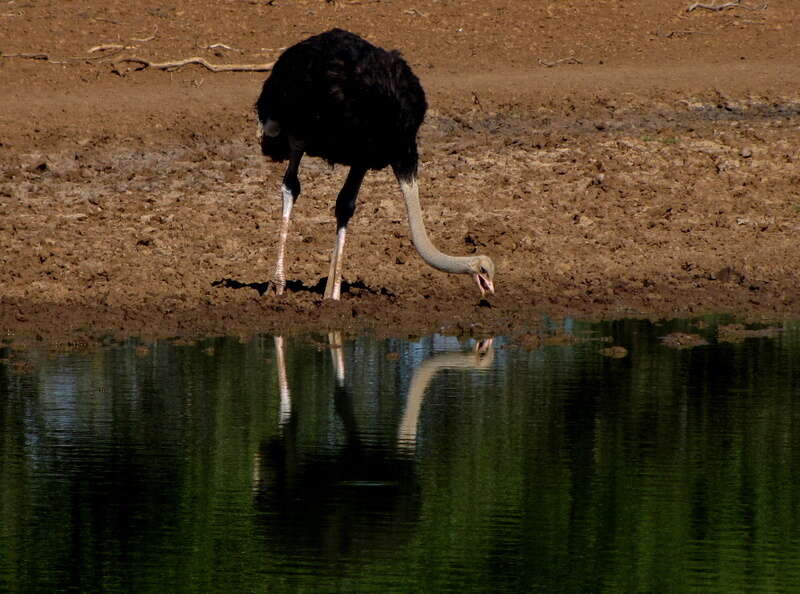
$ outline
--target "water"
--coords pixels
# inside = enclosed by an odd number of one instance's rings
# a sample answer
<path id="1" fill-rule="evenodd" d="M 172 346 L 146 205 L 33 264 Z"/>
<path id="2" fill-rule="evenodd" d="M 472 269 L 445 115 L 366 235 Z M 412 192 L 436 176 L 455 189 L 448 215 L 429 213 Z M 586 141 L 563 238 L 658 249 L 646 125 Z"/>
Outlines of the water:
<path id="1" fill-rule="evenodd" d="M 785 324 L 779 331 L 732 341 L 720 340 L 714 319 L 709 323 L 624 321 L 596 324 L 568 321 L 532 351 L 517 346 L 532 339 L 495 338 L 491 344 L 434 336 L 415 341 L 359 339 L 339 344 L 337 337 L 211 339 L 192 344 L 131 342 L 86 352 L 20 351 L 0 346 L 0 591 L 25 592 L 429 592 L 548 591 L 665 592 L 796 591 L 800 585 L 800 324 Z M 675 331 L 698 333 L 710 344 L 687 349 L 666 348 L 659 337 Z M 614 344 L 628 349 L 625 358 L 605 357 L 600 351 Z"/>

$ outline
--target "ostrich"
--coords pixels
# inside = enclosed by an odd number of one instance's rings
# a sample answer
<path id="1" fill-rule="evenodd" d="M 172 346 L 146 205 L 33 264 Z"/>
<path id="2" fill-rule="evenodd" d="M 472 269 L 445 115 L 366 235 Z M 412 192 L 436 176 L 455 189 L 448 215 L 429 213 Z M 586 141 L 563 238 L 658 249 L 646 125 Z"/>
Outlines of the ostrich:
<path id="1" fill-rule="evenodd" d="M 366 172 L 391 166 L 404 196 L 413 244 L 423 259 L 434 268 L 447 272 L 473 275 L 482 294 L 493 291 L 494 264 L 488 256 L 454 257 L 439 251 L 428 238 L 422 217 L 417 180 L 418 155 L 416 137 L 427 108 L 424 92 L 417 78 L 397 51 L 386 51 L 347 31 L 335 29 L 304 40 L 287 49 L 277 60 L 256 103 L 261 130 L 261 152 L 273 161 L 289 161 L 282 183 L 283 208 L 276 265 L 271 284 L 279 296 L 285 289 L 284 255 L 292 208 L 300 193 L 298 171 L 302 155 L 318 156 L 333 164 L 342 164 L 351 167 L 335 204 L 337 235 L 331 259 L 324 298 L 340 299 L 343 254 L 347 225 L 355 210 L 357 196 Z"/>

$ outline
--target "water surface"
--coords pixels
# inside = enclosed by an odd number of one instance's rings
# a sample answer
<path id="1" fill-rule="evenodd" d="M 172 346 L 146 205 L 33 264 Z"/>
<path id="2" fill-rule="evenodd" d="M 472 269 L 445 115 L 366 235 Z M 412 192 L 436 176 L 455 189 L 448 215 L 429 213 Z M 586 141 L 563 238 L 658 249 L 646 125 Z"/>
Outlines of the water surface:
<path id="1" fill-rule="evenodd" d="M 0 591 L 168 591 L 172 592 L 379 591 L 792 591 L 800 586 L 800 324 L 787 324 L 762 336 L 719 336 L 716 321 L 652 323 L 628 320 L 601 324 L 568 321 L 532 341 L 497 337 L 490 343 L 434 336 L 412 341 L 363 338 L 342 343 L 337 336 L 203 340 L 193 344 L 130 342 L 85 352 L 0 349 Z M 709 343 L 691 348 L 668 348 L 660 338 L 672 332 L 696 333 Z M 605 356 L 612 344 L 628 349 L 625 357 Z"/>

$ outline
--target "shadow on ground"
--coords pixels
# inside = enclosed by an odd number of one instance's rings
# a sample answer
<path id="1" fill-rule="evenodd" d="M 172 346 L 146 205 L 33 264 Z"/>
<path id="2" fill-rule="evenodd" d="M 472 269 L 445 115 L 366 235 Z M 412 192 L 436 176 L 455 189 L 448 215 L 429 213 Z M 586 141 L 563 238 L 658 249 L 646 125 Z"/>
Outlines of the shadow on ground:
<path id="1" fill-rule="evenodd" d="M 220 287 L 236 289 L 249 288 L 256 290 L 262 296 L 273 288 L 273 284 L 271 281 L 263 282 L 254 282 L 246 283 L 230 278 L 224 278 L 210 283 L 214 287 Z M 368 286 L 362 281 L 356 281 L 352 283 L 342 280 L 341 293 L 357 295 L 358 293 L 365 292 L 372 295 L 376 295 L 385 296 L 392 300 L 396 298 L 395 294 L 385 288 L 376 289 Z M 310 293 L 323 296 L 328 277 L 321 277 L 315 285 L 307 285 L 300 281 L 289 280 L 286 284 L 286 290 L 291 293 Z"/>

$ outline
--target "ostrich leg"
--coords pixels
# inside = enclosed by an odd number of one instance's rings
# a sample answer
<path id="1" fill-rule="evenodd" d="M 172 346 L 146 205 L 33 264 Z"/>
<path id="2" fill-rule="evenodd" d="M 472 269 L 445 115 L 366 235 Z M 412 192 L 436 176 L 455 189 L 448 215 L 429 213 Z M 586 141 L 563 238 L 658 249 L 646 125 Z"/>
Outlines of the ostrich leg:
<path id="1" fill-rule="evenodd" d="M 325 290 L 324 297 L 339 301 L 341 286 L 341 276 L 343 265 L 343 254 L 347 225 L 355 210 L 357 195 L 367 170 L 361 167 L 353 166 L 350 170 L 343 186 L 337 198 L 335 210 L 337 225 L 337 237 L 331 260 L 329 272 Z"/>
<path id="2" fill-rule="evenodd" d="M 291 403 L 291 394 L 288 382 L 286 368 L 285 357 L 284 340 L 283 336 L 274 336 L 274 341 L 280 398 L 279 419 L 279 424 L 282 426 L 287 423 L 291 415 L 292 406 Z"/>
<path id="3" fill-rule="evenodd" d="M 331 352 L 332 360 L 336 378 L 337 385 L 340 387 L 344 387 L 345 377 L 345 369 L 343 349 L 343 344 L 341 332 L 332 332 L 328 334 L 329 345 Z"/>
<path id="4" fill-rule="evenodd" d="M 292 208 L 300 193 L 300 184 L 297 174 L 303 151 L 299 150 L 292 150 L 289 159 L 289 164 L 285 173 L 281 187 L 283 208 L 276 265 L 272 280 L 273 285 L 278 295 L 282 295 L 286 286 L 284 263 L 285 250 L 287 239 Z"/>

